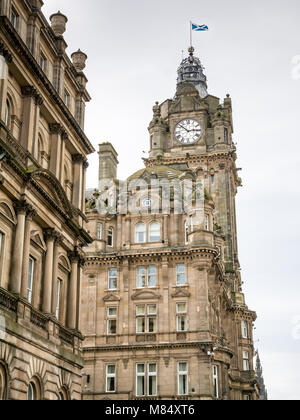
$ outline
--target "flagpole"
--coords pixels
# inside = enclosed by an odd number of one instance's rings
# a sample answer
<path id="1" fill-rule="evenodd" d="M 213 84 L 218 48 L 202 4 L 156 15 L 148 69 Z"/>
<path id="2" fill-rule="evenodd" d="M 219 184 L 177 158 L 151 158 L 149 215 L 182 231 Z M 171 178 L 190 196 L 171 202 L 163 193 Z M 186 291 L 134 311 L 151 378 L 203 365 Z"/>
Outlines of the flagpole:
<path id="1" fill-rule="evenodd" d="M 192 23 L 190 20 L 190 45 L 192 48 Z"/>

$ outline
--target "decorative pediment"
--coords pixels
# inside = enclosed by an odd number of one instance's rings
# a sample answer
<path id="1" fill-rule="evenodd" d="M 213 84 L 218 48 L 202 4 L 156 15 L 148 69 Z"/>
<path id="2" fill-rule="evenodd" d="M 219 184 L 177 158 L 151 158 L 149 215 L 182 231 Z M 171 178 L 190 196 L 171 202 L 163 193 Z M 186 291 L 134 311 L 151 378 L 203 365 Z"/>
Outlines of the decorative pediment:
<path id="1" fill-rule="evenodd" d="M 180 288 L 178 289 L 173 293 L 172 292 L 172 297 L 175 298 L 188 298 L 192 295 L 185 289 Z"/>
<path id="2" fill-rule="evenodd" d="M 17 222 L 14 210 L 10 203 L 9 203 L 5 200 L 1 200 L 0 205 L 0 212 L 5 219 L 14 224 L 18 223 Z"/>
<path id="3" fill-rule="evenodd" d="M 73 216 L 71 205 L 64 190 L 61 185 L 57 179 L 50 171 L 44 169 L 40 169 L 35 171 L 30 174 L 30 178 L 33 184 L 46 199 L 50 199 L 54 205 L 58 207 L 64 213 L 71 217 Z"/>
<path id="4" fill-rule="evenodd" d="M 40 232 L 36 230 L 31 232 L 31 241 L 33 241 L 35 245 L 43 251 L 46 251 L 46 245 Z"/>
<path id="5" fill-rule="evenodd" d="M 142 291 L 138 291 L 131 296 L 131 299 L 134 300 L 157 300 L 161 298 L 161 295 L 159 295 L 153 291 L 149 290 L 140 290 Z"/>
<path id="6" fill-rule="evenodd" d="M 69 259 L 64 255 L 60 255 L 59 260 L 59 266 L 63 269 L 69 272 L 71 271 L 71 267 Z"/>
<path id="7" fill-rule="evenodd" d="M 121 298 L 117 295 L 113 293 L 110 293 L 106 295 L 103 299 L 104 302 L 117 302 L 121 300 Z"/>

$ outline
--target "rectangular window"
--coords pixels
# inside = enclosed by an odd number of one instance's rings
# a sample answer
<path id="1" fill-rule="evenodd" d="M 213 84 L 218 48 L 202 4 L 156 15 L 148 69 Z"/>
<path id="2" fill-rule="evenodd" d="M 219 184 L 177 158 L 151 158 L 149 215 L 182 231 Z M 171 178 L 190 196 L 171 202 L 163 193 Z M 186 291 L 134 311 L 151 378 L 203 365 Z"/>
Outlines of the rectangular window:
<path id="1" fill-rule="evenodd" d="M 97 227 L 97 239 L 100 240 L 102 239 L 102 224 L 98 224 Z"/>
<path id="2" fill-rule="evenodd" d="M 29 258 L 28 277 L 27 295 L 27 299 L 29 303 L 32 303 L 33 282 L 34 278 L 34 274 L 35 260 L 31 257 Z"/>
<path id="3" fill-rule="evenodd" d="M 145 396 L 145 364 L 142 364 L 140 363 L 136 365 L 136 394 L 138 397 L 142 397 Z"/>
<path id="4" fill-rule="evenodd" d="M 185 303 L 177 303 L 176 305 L 177 323 L 177 331 L 179 332 L 183 332 L 187 331 L 187 304 Z"/>
<path id="5" fill-rule="evenodd" d="M 12 9 L 11 12 L 10 17 L 10 21 L 14 28 L 17 29 L 18 17 L 18 16 L 14 9 Z"/>
<path id="6" fill-rule="evenodd" d="M 136 366 L 136 397 L 153 396 L 157 395 L 157 363 L 138 363 Z M 145 387 L 147 383 L 147 388 Z"/>
<path id="7" fill-rule="evenodd" d="M 64 92 L 64 102 L 67 107 L 69 107 L 70 103 L 70 95 L 66 89 Z"/>
<path id="8" fill-rule="evenodd" d="M 209 230 L 209 215 L 205 215 L 205 228 L 208 232 Z"/>
<path id="9" fill-rule="evenodd" d="M 246 321 L 242 321 L 242 338 L 247 339 L 248 337 L 248 325 Z"/>
<path id="10" fill-rule="evenodd" d="M 116 335 L 117 333 L 117 307 L 110 307 L 108 308 L 107 309 L 107 334 L 110 335 Z"/>
<path id="11" fill-rule="evenodd" d="M 157 394 L 157 364 L 155 363 L 149 363 L 148 366 L 148 395 L 151 396 L 156 396 Z"/>
<path id="12" fill-rule="evenodd" d="M 228 134 L 228 130 L 226 127 L 224 130 L 224 140 L 225 144 L 228 144 L 229 137 Z"/>
<path id="13" fill-rule="evenodd" d="M 178 362 L 178 395 L 183 396 L 188 394 L 188 366 L 187 362 Z"/>
<path id="14" fill-rule="evenodd" d="M 243 351 L 243 369 L 244 371 L 248 371 L 250 370 L 249 357 L 249 352 L 245 351 Z"/>
<path id="15" fill-rule="evenodd" d="M 42 71 L 45 72 L 46 68 L 46 59 L 44 55 L 42 54 L 40 54 L 40 66 Z"/>
<path id="16" fill-rule="evenodd" d="M 219 398 L 219 375 L 218 366 L 213 366 L 213 378 L 214 396 L 215 398 Z"/>
<path id="17" fill-rule="evenodd" d="M 177 264 L 176 269 L 176 284 L 177 286 L 181 286 L 186 284 L 186 272 L 185 265 L 183 264 Z"/>
<path id="18" fill-rule="evenodd" d="M 211 175 L 211 184 L 214 185 L 215 183 L 215 175 Z"/>
<path id="19" fill-rule="evenodd" d="M 116 366 L 114 365 L 107 365 L 106 368 L 106 392 L 108 393 L 112 393 L 116 392 Z"/>
<path id="20" fill-rule="evenodd" d="M 157 331 L 157 306 L 155 305 L 137 305 L 136 308 L 136 330 L 137 334 L 146 333 L 156 333 Z"/>
<path id="21" fill-rule="evenodd" d="M 111 290 L 117 290 L 118 284 L 118 272 L 116 268 L 111 268 L 110 270 L 109 268 L 108 279 L 108 289 Z"/>
<path id="22" fill-rule="evenodd" d="M 62 284 L 61 280 L 58 280 L 57 282 L 56 299 L 56 318 L 59 319 L 60 309 L 61 290 L 61 286 Z"/>
<path id="23" fill-rule="evenodd" d="M 113 240 L 114 230 L 111 228 L 108 229 L 107 240 L 107 244 L 109 247 L 113 247 Z"/>
<path id="24" fill-rule="evenodd" d="M 137 271 L 136 280 L 137 288 L 143 288 L 147 287 L 151 288 L 152 287 L 156 287 L 157 280 L 156 279 L 156 266 L 151 266 L 147 268 L 143 267 L 137 267 Z"/>

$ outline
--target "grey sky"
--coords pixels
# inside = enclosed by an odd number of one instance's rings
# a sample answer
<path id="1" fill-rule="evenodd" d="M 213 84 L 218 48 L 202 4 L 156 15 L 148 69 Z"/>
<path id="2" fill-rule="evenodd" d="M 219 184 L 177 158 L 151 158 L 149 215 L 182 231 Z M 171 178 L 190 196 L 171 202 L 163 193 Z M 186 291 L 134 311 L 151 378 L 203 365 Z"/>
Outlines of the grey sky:
<path id="1" fill-rule="evenodd" d="M 45 0 L 43 10 L 47 17 L 59 9 L 69 17 L 66 35 L 69 54 L 80 48 L 89 55 L 86 71 L 89 81 L 88 87 L 93 99 L 87 108 L 86 132 L 95 146 L 104 141 L 111 141 L 119 153 L 119 177 L 123 178 L 143 167 L 141 159 L 143 151 L 148 151 L 149 143 L 147 127 L 151 119 L 154 102 L 173 97 L 176 83 L 176 72 L 183 51 L 189 46 L 189 21 L 210 26 L 210 32 L 194 34 L 194 46 L 206 69 L 210 93 L 221 98 L 230 93 L 233 99 L 235 131 L 235 140 L 238 144 L 238 166 L 243 167 L 244 187 L 240 189 L 237 200 L 240 255 L 244 285 L 248 306 L 258 312 L 256 335 L 263 365 L 266 384 L 271 399 L 300 399 L 300 341 L 294 338 L 297 327 L 292 321 L 300 323 L 300 298 L 299 215 L 300 193 L 296 184 L 300 177 L 300 140 L 299 136 L 300 80 L 292 79 L 292 58 L 300 53 L 299 0 L 253 0 L 249 2 L 238 0 L 184 0 L 85 0 Z M 88 187 L 97 187 L 97 153 L 89 159 Z"/>

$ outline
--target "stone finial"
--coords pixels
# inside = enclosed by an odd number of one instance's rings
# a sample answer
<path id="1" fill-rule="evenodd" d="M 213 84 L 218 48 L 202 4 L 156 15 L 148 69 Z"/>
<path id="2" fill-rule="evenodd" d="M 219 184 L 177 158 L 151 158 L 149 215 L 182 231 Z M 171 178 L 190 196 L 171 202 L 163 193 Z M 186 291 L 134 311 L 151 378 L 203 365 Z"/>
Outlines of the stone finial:
<path id="1" fill-rule="evenodd" d="M 66 24 L 68 21 L 67 17 L 64 15 L 59 11 L 57 13 L 50 16 L 51 26 L 56 36 L 61 36 L 65 33 L 66 29 Z"/>
<path id="2" fill-rule="evenodd" d="M 87 55 L 84 53 L 79 49 L 78 51 L 73 53 L 71 56 L 73 63 L 73 64 L 75 68 L 78 72 L 82 72 L 86 66 Z"/>

